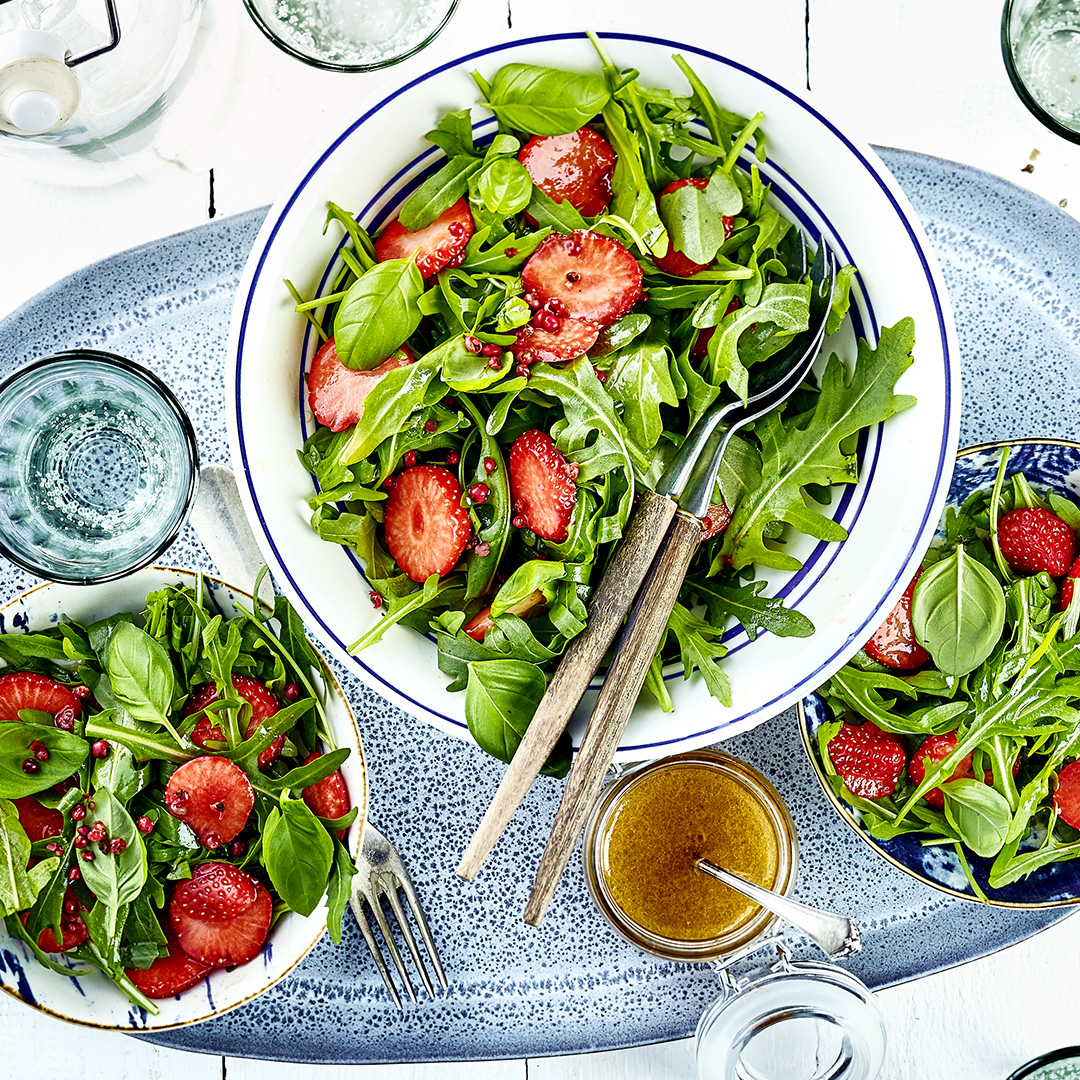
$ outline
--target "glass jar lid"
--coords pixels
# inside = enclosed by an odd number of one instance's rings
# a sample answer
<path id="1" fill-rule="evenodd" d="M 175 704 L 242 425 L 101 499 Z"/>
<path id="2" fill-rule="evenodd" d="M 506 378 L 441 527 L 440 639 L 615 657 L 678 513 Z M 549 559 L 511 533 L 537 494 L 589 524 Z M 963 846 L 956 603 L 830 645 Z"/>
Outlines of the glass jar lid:
<path id="1" fill-rule="evenodd" d="M 726 991 L 703 1014 L 696 1033 L 696 1060 L 700 1080 L 872 1080 L 881 1071 L 887 1041 L 883 1017 L 870 991 L 856 976 L 834 965 L 811 961 L 792 962 L 788 951 L 778 939 L 770 939 L 758 947 L 775 946 L 781 955 L 777 963 L 738 980 L 727 967 L 720 973 Z"/>

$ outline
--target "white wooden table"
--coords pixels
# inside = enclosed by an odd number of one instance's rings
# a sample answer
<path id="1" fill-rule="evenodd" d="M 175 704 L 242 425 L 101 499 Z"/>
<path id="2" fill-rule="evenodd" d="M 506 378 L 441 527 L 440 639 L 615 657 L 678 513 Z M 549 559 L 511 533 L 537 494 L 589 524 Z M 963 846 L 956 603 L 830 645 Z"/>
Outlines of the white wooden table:
<path id="1" fill-rule="evenodd" d="M 226 215 L 274 201 L 298 166 L 386 83 L 502 37 L 589 27 L 639 32 L 690 42 L 724 53 L 792 86 L 810 88 L 823 112 L 867 142 L 915 150 L 963 162 L 1003 176 L 1080 216 L 1080 148 L 1045 131 L 1016 100 L 1003 69 L 998 39 L 1001 6 L 994 0 L 766 0 L 738 5 L 727 0 L 543 0 L 464 0 L 443 35 L 424 53 L 382 74 L 336 75 L 312 70 L 275 49 L 250 23 L 239 0 L 207 0 L 213 10 L 210 61 L 184 107 L 205 109 L 204 131 L 177 159 L 119 183 L 64 187 L 48 183 L 0 157 L 0 317 L 86 262 L 206 221 L 211 210 Z M 1067 919 L 1032 940 L 963 967 L 878 993 L 892 1040 L 883 1080 L 941 1077 L 956 1080 L 1002 1080 L 1022 1062 L 1048 1049 L 1080 1042 L 1080 1012 L 1075 993 L 1080 920 Z M 158 1048 L 123 1035 L 84 1030 L 50 1019 L 0 994 L 0 1024 L 4 1047 L 0 1076 L 20 1080 L 87 1080 L 105 1075 L 124 1080 L 336 1080 L 347 1077 L 368 1080 L 669 1080 L 694 1077 L 691 1040 L 632 1050 L 515 1062 L 338 1067 L 289 1065 L 203 1056 Z"/>

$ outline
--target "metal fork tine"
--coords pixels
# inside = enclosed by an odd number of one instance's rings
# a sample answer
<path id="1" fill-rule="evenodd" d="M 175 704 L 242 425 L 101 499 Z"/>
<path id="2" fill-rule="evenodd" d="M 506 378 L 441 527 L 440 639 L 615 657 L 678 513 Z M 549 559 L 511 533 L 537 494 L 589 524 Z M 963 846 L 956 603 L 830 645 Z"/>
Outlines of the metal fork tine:
<path id="1" fill-rule="evenodd" d="M 381 902 L 382 895 L 391 896 L 394 889 L 387 887 L 385 880 L 388 875 L 380 873 L 375 875 L 374 888 L 375 894 L 372 900 L 372 910 L 387 948 L 402 980 L 411 1001 L 415 1004 L 417 1000 L 414 989 L 393 936 Z"/>
<path id="2" fill-rule="evenodd" d="M 434 1000 L 434 992 L 431 981 L 419 952 L 417 944 L 408 921 L 397 889 L 393 888 L 388 891 L 388 898 L 402 934 L 424 986 L 428 993 L 430 998 Z"/>
<path id="3" fill-rule="evenodd" d="M 365 899 L 355 892 L 350 899 L 350 904 L 355 918 L 376 964 L 382 978 L 397 1008 L 401 1011 L 403 1007 L 401 1000 L 371 929 L 364 910 Z"/>
<path id="4" fill-rule="evenodd" d="M 403 877 L 401 881 L 401 888 L 404 893 L 409 904 L 437 977 L 443 989 L 448 989 L 448 982 L 441 963 L 431 932 L 415 890 L 407 877 Z"/>

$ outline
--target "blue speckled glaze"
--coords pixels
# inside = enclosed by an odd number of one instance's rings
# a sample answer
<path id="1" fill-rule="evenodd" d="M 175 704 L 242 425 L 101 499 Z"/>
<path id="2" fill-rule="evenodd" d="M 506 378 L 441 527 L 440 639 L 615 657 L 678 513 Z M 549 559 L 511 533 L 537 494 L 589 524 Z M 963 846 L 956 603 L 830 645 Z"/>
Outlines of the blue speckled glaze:
<path id="1" fill-rule="evenodd" d="M 861 827 L 861 814 L 845 803 L 843 809 L 845 818 L 866 842 L 915 876 L 955 894 L 977 899 L 965 876 L 959 858 L 951 847 L 923 847 L 917 836 L 902 836 L 890 841 L 874 841 Z M 1061 862 L 1040 868 L 1027 878 L 998 889 L 991 889 L 987 880 L 993 860 L 969 854 L 969 862 L 974 877 L 992 905 L 1050 905 L 1080 903 L 1080 861 Z M 1007 476 L 1021 472 L 1038 489 L 1051 489 L 1080 502 L 1080 443 L 1024 442 L 1009 447 Z M 983 449 L 960 450 L 948 498 L 948 506 L 959 507 L 971 492 L 992 487 L 1003 451 L 997 445 Z M 816 733 L 820 725 L 835 719 L 819 695 L 811 695 L 803 701 L 803 721 L 816 768 L 821 768 Z"/>
<path id="2" fill-rule="evenodd" d="M 450 990 L 399 1014 L 386 995 L 357 929 L 348 923 L 341 949 L 325 938 L 296 971 L 256 1000 L 212 1021 L 145 1037 L 165 1045 L 216 1054 L 333 1063 L 515 1058 L 631 1046 L 689 1035 L 720 986 L 711 971 L 649 958 L 618 938 L 590 904 L 579 863 L 572 863 L 541 929 L 533 930 L 520 921 L 530 883 L 522 868 L 537 865 L 562 786 L 541 777 L 473 885 L 459 882 L 452 870 L 502 773 L 502 766 L 465 743 L 405 714 L 333 664 L 358 718 L 371 778 L 371 818 L 398 846 L 422 898 L 450 980 Z M 233 295 L 263 214 L 256 210 L 129 252 L 66 279 L 0 323 L 0 372 L 51 350 L 91 344 L 125 354 L 151 367 L 169 383 L 193 417 L 204 462 L 228 461 L 222 396 L 225 347 Z M 863 929 L 864 950 L 845 965 L 873 988 L 886 986 L 981 956 L 1033 934 L 1064 916 L 1062 909 L 1028 912 L 982 908 L 942 895 L 875 856 L 845 824 L 822 794 L 801 745 L 793 710 L 724 744 L 724 749 L 754 764 L 776 785 L 791 807 L 803 852 L 796 896 L 856 916 Z M 958 271 L 946 221 L 999 251 L 1056 252 L 1076 243 L 1078 228 L 1054 209 L 992 177 L 937 161 L 891 152 L 886 158 L 919 209 L 941 207 L 929 222 L 957 308 L 961 347 L 976 370 L 1020 370 L 1020 357 L 998 355 L 987 345 L 991 334 L 1012 333 L 989 325 L 1002 291 L 1034 292 L 1046 277 L 1035 268 L 1005 283 Z M 1004 431 L 988 423 L 998 398 L 987 379 L 966 386 L 965 408 L 979 419 L 967 425 L 965 442 L 1058 430 L 1054 417 L 1074 416 L 1076 378 L 1047 397 L 1045 422 L 1026 408 L 1006 413 Z M 192 531 L 187 529 L 163 561 L 214 570 Z M 1028 350 L 1062 339 L 1061 318 L 1031 324 Z M 29 575 L 0 565 L 0 595 L 32 583 Z M 787 936 L 796 956 L 818 959 L 821 954 L 794 930 Z M 1008 215 L 1017 216 L 1012 241 L 994 238 Z M 1080 311 L 1080 296 L 1059 308 Z"/>

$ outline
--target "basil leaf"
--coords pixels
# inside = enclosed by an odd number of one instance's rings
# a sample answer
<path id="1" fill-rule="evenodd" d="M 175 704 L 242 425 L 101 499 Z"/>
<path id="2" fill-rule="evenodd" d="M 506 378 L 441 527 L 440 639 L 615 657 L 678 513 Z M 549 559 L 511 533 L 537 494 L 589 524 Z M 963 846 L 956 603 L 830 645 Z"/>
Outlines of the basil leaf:
<path id="1" fill-rule="evenodd" d="M 534 664 L 518 660 L 487 660 L 469 662 L 465 702 L 465 711 L 469 731 L 482 749 L 503 762 L 510 762 L 548 685 L 542 671 Z M 570 767 L 570 748 L 568 732 L 564 734 L 542 770 L 546 775 L 565 776 Z"/>
<path id="2" fill-rule="evenodd" d="M 334 855 L 327 895 L 328 910 L 327 923 L 327 931 L 336 945 L 341 943 L 342 921 L 352 893 L 352 882 L 357 870 L 352 858 L 343 844 L 336 837 L 333 841 Z"/>
<path id="3" fill-rule="evenodd" d="M 504 217 L 510 216 L 526 208 L 530 204 L 533 188 L 533 182 L 526 168 L 515 158 L 501 157 L 488 164 L 475 180 L 476 195 L 490 213 Z"/>
<path id="4" fill-rule="evenodd" d="M 1000 639 L 1005 620 L 1006 604 L 1003 590 L 991 571 L 967 554 L 961 543 L 950 556 L 930 566 L 920 577 L 914 589 L 911 612 L 916 638 L 931 655 L 936 666 L 947 675 L 960 676 L 972 671 L 990 655 Z"/>
<path id="5" fill-rule="evenodd" d="M 467 193 L 470 178 L 483 167 L 483 159 L 470 155 L 455 155 L 437 172 L 422 183 L 410 197 L 400 211 L 399 222 L 408 232 L 415 232 L 428 227 L 443 213 Z"/>
<path id="6" fill-rule="evenodd" d="M 946 818 L 960 835 L 965 845 L 981 857 L 992 857 L 1000 851 L 1006 839 L 1013 813 L 1007 800 L 993 787 L 975 779 L 960 778 L 942 785 L 945 800 L 944 809 Z"/>
<path id="7" fill-rule="evenodd" d="M 20 823 L 16 806 L 6 799 L 0 799 L 0 916 L 6 916 L 30 908 L 59 866 L 59 860 L 55 858 L 43 860 L 30 869 L 26 869 L 31 854 L 31 843 Z"/>
<path id="8" fill-rule="evenodd" d="M 272 884 L 285 903 L 293 910 L 305 916 L 313 912 L 326 891 L 328 878 L 334 858 L 333 840 L 303 800 L 286 798 L 270 812 L 264 827 L 262 844 L 263 862 Z"/>
<path id="9" fill-rule="evenodd" d="M 523 64 L 509 64 L 499 69 L 493 78 L 485 105 L 493 111 L 503 126 L 537 135 L 561 135 L 577 130 L 602 111 L 610 98 L 607 82 L 603 76 L 570 72 Z"/>
<path id="10" fill-rule="evenodd" d="M 143 630 L 128 622 L 117 623 L 109 639 L 105 661 L 105 668 L 116 700 L 136 720 L 170 728 L 169 716 L 176 691 L 175 672 L 168 653 L 160 643 Z"/>
<path id="11" fill-rule="evenodd" d="M 80 864 L 83 879 L 87 886 L 98 898 L 99 904 L 106 904 L 107 924 L 110 936 L 115 933 L 117 916 L 121 906 L 135 900 L 140 894 L 147 879 L 147 856 L 142 836 L 122 803 L 107 788 L 97 788 L 94 793 L 96 808 L 91 813 L 94 822 L 102 822 L 109 840 L 122 839 L 126 846 L 121 854 L 103 853 L 93 849 L 94 859 Z"/>
<path id="12" fill-rule="evenodd" d="M 423 280 L 414 259 L 393 259 L 375 264 L 350 286 L 335 316 L 334 333 L 337 354 L 342 363 L 355 370 L 369 370 L 381 364 L 414 333 L 422 318 L 418 304 L 423 289 Z"/>
<path id="13" fill-rule="evenodd" d="M 93 769 L 92 782 L 94 788 L 107 787 L 124 805 L 145 786 L 147 780 L 146 771 L 135 767 L 133 751 L 127 746 L 118 742 L 112 742 L 107 757 L 97 761 Z"/>
<path id="14" fill-rule="evenodd" d="M 0 798 L 15 799 L 40 792 L 71 776 L 85 761 L 89 752 L 86 740 L 48 725 L 22 722 L 0 724 Z M 33 742 L 42 742 L 50 756 L 44 761 L 37 761 L 30 747 Z M 31 759 L 37 766 L 37 771 L 29 774 L 23 771 L 23 763 Z"/>

